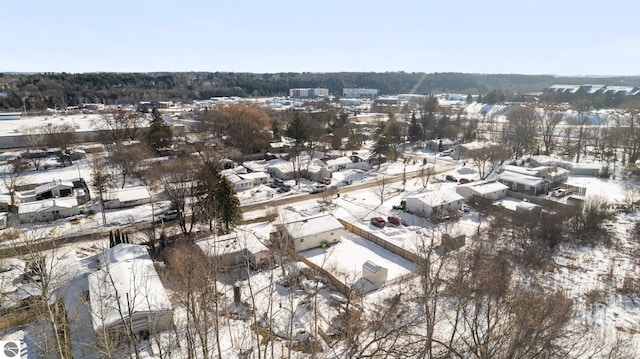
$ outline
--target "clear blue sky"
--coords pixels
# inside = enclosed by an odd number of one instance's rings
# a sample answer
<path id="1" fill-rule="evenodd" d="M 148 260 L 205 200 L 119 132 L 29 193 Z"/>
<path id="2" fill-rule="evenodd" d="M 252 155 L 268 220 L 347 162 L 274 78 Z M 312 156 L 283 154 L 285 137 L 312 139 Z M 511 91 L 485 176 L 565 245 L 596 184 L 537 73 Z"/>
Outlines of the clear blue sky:
<path id="1" fill-rule="evenodd" d="M 503 1 L 421 0 L 411 1 L 341 0 L 307 1 L 271 0 L 247 1 L 235 0 L 183 1 L 3 0 L 0 5 L 1 23 L 0 71 L 41 72 L 91 72 L 102 71 L 125 72 L 178 71 L 296 72 L 374 71 L 506 73 L 575 75 L 640 75 L 640 28 L 637 24 L 640 4 L 637 0 L 603 1 L 581 0 Z"/>

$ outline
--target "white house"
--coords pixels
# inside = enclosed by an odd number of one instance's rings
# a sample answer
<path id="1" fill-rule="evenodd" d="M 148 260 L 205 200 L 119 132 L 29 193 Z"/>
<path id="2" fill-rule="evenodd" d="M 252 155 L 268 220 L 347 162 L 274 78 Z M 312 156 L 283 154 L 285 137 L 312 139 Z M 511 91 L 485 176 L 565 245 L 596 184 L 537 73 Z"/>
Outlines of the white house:
<path id="1" fill-rule="evenodd" d="M 291 243 L 294 249 L 298 252 L 314 248 L 321 247 L 323 243 L 330 244 L 340 241 L 342 232 L 344 227 L 333 215 L 328 214 L 314 217 L 306 218 L 293 222 L 278 226 L 278 231 L 282 239 Z"/>
<path id="2" fill-rule="evenodd" d="M 151 196 L 148 189 L 142 185 L 137 187 L 133 187 L 115 190 L 106 194 L 104 201 L 105 208 L 119 208 L 130 207 L 150 203 L 151 201 Z"/>
<path id="3" fill-rule="evenodd" d="M 76 197 L 62 197 L 60 198 L 55 198 L 29 202 L 21 203 L 17 205 L 18 213 L 18 217 L 21 223 L 42 222 L 57 220 L 58 219 L 73 216 L 78 214 L 78 203 Z"/>
<path id="4" fill-rule="evenodd" d="M 233 186 L 236 191 L 240 191 L 249 189 L 254 187 L 254 181 L 251 179 L 246 179 L 241 177 L 235 173 L 231 170 L 224 170 L 220 173 L 226 177 Z"/>
<path id="5" fill-rule="evenodd" d="M 463 185 L 456 186 L 456 193 L 457 193 L 467 199 L 473 196 L 477 196 L 495 201 L 506 197 L 509 187 L 502 183 L 495 181 L 481 181 L 477 182 L 473 182 Z"/>
<path id="6" fill-rule="evenodd" d="M 294 179 L 294 171 L 292 162 L 280 159 L 275 159 L 269 161 L 267 168 L 267 173 L 271 175 L 272 177 L 277 178 L 284 180 Z"/>
<path id="7" fill-rule="evenodd" d="M 269 182 L 271 177 L 268 173 L 262 172 L 251 172 L 247 173 L 237 173 L 238 176 L 245 180 L 250 180 L 253 182 L 253 186 L 258 186 L 262 184 L 265 184 Z"/>
<path id="8" fill-rule="evenodd" d="M 405 198 L 407 211 L 423 217 L 428 218 L 432 215 L 445 215 L 448 211 L 461 210 L 464 199 L 462 196 L 451 190 L 439 190 L 424 193 L 417 195 Z"/>
<path id="9" fill-rule="evenodd" d="M 427 140 L 425 143 L 425 149 L 432 151 L 443 151 L 451 149 L 455 146 L 455 142 L 449 139 L 443 138 L 445 139 L 435 139 Z"/>
<path id="10" fill-rule="evenodd" d="M 88 275 L 88 283 L 90 303 L 90 309 L 94 331 L 100 335 L 108 333 L 110 340 L 118 340 L 125 330 L 130 324 L 133 334 L 164 331 L 170 329 L 173 324 L 173 312 L 172 305 L 145 246 L 125 243 L 108 249 L 99 255 L 100 269 Z"/>
<path id="11" fill-rule="evenodd" d="M 348 169 L 353 167 L 353 162 L 350 158 L 346 156 L 342 156 L 334 159 L 327 160 L 326 163 L 326 168 L 331 171 L 333 172 L 335 171 L 339 171 L 343 169 Z"/>
<path id="12" fill-rule="evenodd" d="M 253 267 L 267 266 L 271 262 L 271 252 L 264 242 L 257 237 L 255 233 L 247 231 L 238 231 L 225 235 L 206 238 L 195 242 L 205 255 L 210 258 L 216 258 L 221 267 L 228 268 L 236 266 L 249 264 Z"/>

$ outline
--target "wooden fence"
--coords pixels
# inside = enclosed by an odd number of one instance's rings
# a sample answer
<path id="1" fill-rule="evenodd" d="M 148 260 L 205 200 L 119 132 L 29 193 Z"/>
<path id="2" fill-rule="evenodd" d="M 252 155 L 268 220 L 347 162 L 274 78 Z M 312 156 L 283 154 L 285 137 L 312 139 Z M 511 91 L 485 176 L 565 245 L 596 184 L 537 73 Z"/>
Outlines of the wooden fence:
<path id="1" fill-rule="evenodd" d="M 341 219 L 338 219 L 348 231 L 374 243 L 379 246 L 388 250 L 393 253 L 398 255 L 410 261 L 415 264 L 418 263 L 418 256 L 414 253 L 398 246 L 367 231 L 352 224 Z"/>

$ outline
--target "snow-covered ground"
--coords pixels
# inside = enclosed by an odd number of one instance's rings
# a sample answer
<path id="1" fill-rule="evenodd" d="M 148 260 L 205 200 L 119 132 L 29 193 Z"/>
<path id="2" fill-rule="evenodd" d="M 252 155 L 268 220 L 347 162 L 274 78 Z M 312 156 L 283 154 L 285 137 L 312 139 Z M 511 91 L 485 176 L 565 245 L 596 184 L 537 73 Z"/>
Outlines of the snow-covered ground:
<path id="1" fill-rule="evenodd" d="M 304 181 L 289 193 L 280 193 L 266 185 L 238 193 L 242 204 L 264 203 L 267 210 L 271 199 L 299 194 L 301 201 L 276 208 L 279 218 L 274 222 L 264 222 L 247 225 L 246 229 L 253 231 L 261 238 L 269 238 L 273 223 L 293 220 L 318 214 L 326 211 L 401 248 L 415 249 L 420 236 L 443 232 L 472 235 L 486 224 L 477 212 L 462 213 L 459 221 L 434 225 L 425 219 L 394 209 L 404 197 L 425 191 L 422 180 L 418 178 L 395 182 L 385 187 L 383 201 L 375 187 L 353 191 L 342 185 L 347 179 L 357 183 L 375 182 L 383 174 L 390 177 L 418 171 L 423 167 L 420 158 L 434 158 L 433 154 L 416 152 L 408 163 L 390 163 L 372 171 L 350 170 L 335 172 L 332 184 L 340 188 L 340 196 L 332 197 L 330 207 L 316 199 L 305 199 L 304 195 L 316 182 Z M 640 348 L 640 301 L 637 294 L 625 292 L 625 278 L 639 279 L 640 245 L 632 231 L 640 216 L 633 214 L 618 214 L 608 229 L 614 233 L 613 245 L 599 244 L 592 246 L 562 246 L 553 258 L 555 265 L 536 277 L 537 283 L 548 290 L 560 290 L 576 301 L 577 313 L 582 320 L 605 333 L 622 332 L 632 334 L 632 344 Z M 291 286 L 279 266 L 271 270 L 255 272 L 248 278 L 240 278 L 242 304 L 232 303 L 233 289 L 229 282 L 221 282 L 219 287 L 224 293 L 226 310 L 235 314 L 227 316 L 219 335 L 223 344 L 222 351 L 224 357 L 234 356 L 253 347 L 251 324 L 268 325 L 276 337 L 287 337 L 290 333 L 302 340 L 309 337 L 313 322 L 320 316 L 323 329 L 328 329 L 331 318 L 339 313 L 339 304 L 330 296 L 337 293 L 328 286 L 301 275 L 303 284 Z M 327 249 L 315 249 L 302 253 L 306 258 L 325 268 L 330 268 L 356 279 L 361 276 L 362 264 L 368 260 L 389 269 L 389 280 L 414 271 L 414 264 L 409 261 L 351 233 L 345 233 L 340 243 Z M 605 197 L 617 203 L 626 199 L 625 180 L 574 176 L 567 183 L 587 188 L 587 196 L 596 195 Z M 88 160 L 80 160 L 70 167 L 28 172 L 24 180 L 31 183 L 41 183 L 56 179 L 91 178 Z M 97 211 L 93 216 L 79 216 L 79 221 L 58 220 L 53 225 L 43 224 L 36 227 L 48 231 L 48 235 L 68 235 L 103 228 L 101 214 Z M 454 190 L 457 184 L 443 180 L 446 174 L 478 180 L 476 169 L 469 164 L 448 159 L 439 166 L 449 171 L 431 177 L 426 190 Z M 168 204 L 163 202 L 154 206 L 146 205 L 125 209 L 107 211 L 107 223 L 115 228 L 120 225 L 151 220 L 152 213 L 157 213 Z M 386 216 L 397 213 L 407 222 L 406 226 L 388 225 L 382 229 L 372 226 L 368 221 L 375 216 Z M 3 266 L 2 280 L 16 287 L 16 269 L 24 263 L 15 259 L 0 261 Z M 28 327 L 21 330 L 15 329 L 2 336 L 3 339 L 25 338 L 27 345 L 34 345 L 38 333 Z M 78 257 L 88 257 L 98 252 L 104 242 L 99 245 L 83 242 L 72 245 Z M 176 339 L 173 333 L 164 333 L 161 339 L 163 346 L 172 347 L 177 357 L 186 356 L 185 348 L 175 348 Z M 285 356 L 288 350 L 282 339 L 275 339 L 267 351 L 276 357 Z M 178 335 L 183 335 L 187 313 L 176 305 L 175 320 Z M 74 305 L 79 305 L 76 285 L 63 292 L 65 299 Z M 92 352 L 74 346 L 74 358 L 89 358 Z M 153 343 L 146 342 L 142 357 L 156 357 Z M 265 216 L 265 208 L 244 214 L 247 219 Z M 87 313 L 79 312 L 75 320 L 82 322 L 90 319 Z M 379 290 L 364 298 L 372 302 L 381 297 Z M 91 340 L 90 336 L 75 331 L 77 340 Z M 92 270 L 86 263 L 73 269 L 84 269 L 86 273 Z M 517 199 L 507 199 L 502 202 L 515 206 Z M 248 310 L 249 306 L 257 309 L 257 319 Z M 297 352 L 293 357 L 307 357 Z"/>

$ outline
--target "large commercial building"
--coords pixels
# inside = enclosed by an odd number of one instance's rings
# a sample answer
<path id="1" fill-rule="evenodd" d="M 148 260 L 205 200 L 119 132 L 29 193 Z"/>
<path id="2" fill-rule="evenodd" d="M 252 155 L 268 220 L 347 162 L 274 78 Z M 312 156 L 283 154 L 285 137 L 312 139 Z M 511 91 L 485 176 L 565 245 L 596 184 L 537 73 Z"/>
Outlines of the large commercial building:
<path id="1" fill-rule="evenodd" d="M 343 95 L 341 95 L 345 98 L 374 98 L 378 95 L 378 90 L 376 89 L 358 88 L 343 88 Z"/>
<path id="2" fill-rule="evenodd" d="M 329 97 L 329 90 L 325 88 L 294 88 L 289 90 L 289 96 L 293 98 L 312 98 Z"/>

